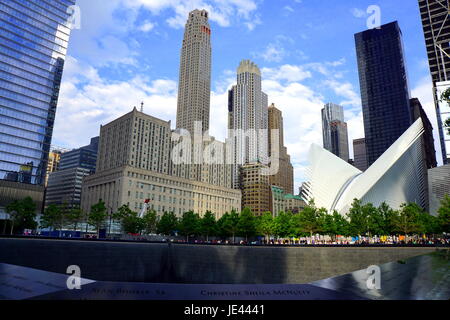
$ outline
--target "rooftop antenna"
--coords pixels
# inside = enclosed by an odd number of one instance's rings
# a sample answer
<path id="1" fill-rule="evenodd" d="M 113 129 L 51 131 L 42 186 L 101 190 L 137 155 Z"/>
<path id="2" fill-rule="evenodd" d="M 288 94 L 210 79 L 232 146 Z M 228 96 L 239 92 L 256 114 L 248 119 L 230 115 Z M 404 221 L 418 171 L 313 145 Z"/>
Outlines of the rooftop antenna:
<path id="1" fill-rule="evenodd" d="M 141 102 L 141 113 L 145 112 L 144 111 L 144 102 Z"/>

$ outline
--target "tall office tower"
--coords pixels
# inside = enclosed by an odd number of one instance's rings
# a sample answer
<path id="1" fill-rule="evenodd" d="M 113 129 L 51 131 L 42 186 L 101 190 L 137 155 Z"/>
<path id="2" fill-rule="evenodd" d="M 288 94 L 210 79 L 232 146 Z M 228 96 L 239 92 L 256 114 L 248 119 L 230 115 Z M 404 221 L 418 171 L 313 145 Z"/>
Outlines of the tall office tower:
<path id="1" fill-rule="evenodd" d="M 364 122 L 368 165 L 370 166 L 411 126 L 410 99 L 406 66 L 403 48 L 402 34 L 397 21 L 384 25 L 377 29 L 368 30 L 355 35 L 362 103 Z"/>
<path id="2" fill-rule="evenodd" d="M 422 119 L 423 125 L 425 130 L 423 136 L 424 143 L 423 144 L 425 149 L 424 152 L 426 159 L 427 168 L 429 169 L 433 168 L 437 166 L 436 153 L 433 134 L 433 127 L 427 115 L 420 102 L 418 98 L 414 98 L 410 100 L 412 118 L 413 122 L 420 118 Z"/>
<path id="3" fill-rule="evenodd" d="M 228 108 L 229 114 L 228 124 L 229 134 L 228 133 L 229 141 L 233 147 L 233 153 L 232 155 L 234 168 L 233 171 L 233 188 L 240 188 L 239 175 L 239 166 L 248 163 L 260 162 L 266 164 L 268 160 L 268 136 L 267 132 L 268 126 L 268 99 L 266 94 L 262 92 L 261 79 L 261 72 L 257 65 L 249 60 L 242 60 L 237 71 L 237 85 L 234 85 L 229 92 L 229 104 Z"/>
<path id="4" fill-rule="evenodd" d="M 91 142 L 89 145 L 63 153 L 61 157 L 58 170 L 49 175 L 48 184 L 46 191 L 45 204 L 46 207 L 51 204 L 62 205 L 70 208 L 79 207 L 81 203 L 81 198 L 82 182 L 85 177 L 95 173 L 97 156 L 99 141 L 99 137 L 91 138 Z"/>
<path id="5" fill-rule="evenodd" d="M 331 152 L 346 161 L 349 161 L 349 153 L 348 136 L 348 132 L 347 123 L 336 120 L 330 123 L 331 140 L 331 144 L 332 148 Z"/>
<path id="6" fill-rule="evenodd" d="M 67 50 L 70 32 L 70 23 L 68 7 L 75 4 L 74 0 L 53 1 L 43 0 L 23 0 L 19 1 L 0 1 L 0 168 L 0 209 L 15 200 L 30 196 L 37 204 L 37 210 L 41 209 L 42 205 L 46 172 L 64 61 Z"/>
<path id="7" fill-rule="evenodd" d="M 441 207 L 441 203 L 444 199 L 446 195 L 449 196 L 450 194 L 450 164 L 434 168 L 428 170 L 428 185 L 430 209 L 429 212 L 432 215 L 437 216 L 439 208 Z"/>
<path id="8" fill-rule="evenodd" d="M 240 167 L 242 178 L 242 208 L 249 208 L 255 216 L 260 216 L 270 211 L 270 203 L 271 191 L 269 179 L 269 176 L 263 175 L 261 171 L 265 166 L 259 163 L 249 163 Z"/>
<path id="9" fill-rule="evenodd" d="M 270 183 L 274 186 L 281 187 L 285 193 L 293 194 L 294 190 L 294 174 L 293 167 L 290 160 L 290 155 L 288 155 L 287 150 L 284 144 L 284 131 L 283 118 L 281 110 L 277 109 L 273 103 L 268 109 L 269 142 L 268 141 L 269 151 L 269 156 L 273 157 L 278 154 L 279 168 L 277 174 L 270 176 Z M 274 146 L 272 144 L 272 130 L 278 130 L 279 136 L 278 146 L 279 150 L 272 150 Z"/>
<path id="10" fill-rule="evenodd" d="M 171 121 L 167 122 L 138 111 L 135 107 L 131 112 L 113 121 L 107 125 L 101 127 L 96 170 L 98 172 L 102 172 L 110 169 L 128 165 L 132 167 L 148 170 L 165 174 L 169 174 L 169 166 L 171 143 Z"/>
<path id="11" fill-rule="evenodd" d="M 60 160 L 62 152 L 61 150 L 54 149 L 56 150 L 52 150 L 49 154 L 49 157 L 47 165 L 47 170 L 45 180 L 45 184 L 43 185 L 47 186 L 48 182 L 48 178 L 50 174 L 58 170 Z"/>
<path id="12" fill-rule="evenodd" d="M 368 168 L 367 158 L 366 147 L 365 138 L 360 138 L 362 139 L 357 139 L 353 140 L 354 158 L 354 166 L 363 172 L 367 170 Z"/>
<path id="13" fill-rule="evenodd" d="M 194 123 L 197 121 L 201 122 L 203 131 L 209 131 L 210 97 L 211 75 L 211 57 L 212 53 L 211 44 L 211 30 L 208 21 L 208 12 L 204 10 L 195 10 L 190 12 L 188 20 L 186 24 L 181 54 L 180 70 L 179 77 L 179 86 L 177 112 L 177 128 L 188 130 L 192 135 L 194 131 Z"/>
<path id="14" fill-rule="evenodd" d="M 99 137 L 95 137 L 91 139 L 91 140 L 89 145 L 80 148 L 65 152 L 61 156 L 58 170 L 63 170 L 76 167 L 81 167 L 87 169 L 92 173 L 95 173 L 96 167 L 97 156 L 99 143 Z"/>
<path id="15" fill-rule="evenodd" d="M 445 141 L 446 134 L 443 124 L 446 119 L 442 115 L 441 109 L 439 103 L 440 97 L 437 93 L 438 83 L 450 81 L 450 20 L 449 16 L 450 8 L 450 0 L 419 0 L 419 5 L 423 27 L 430 69 L 435 95 L 435 103 L 438 123 L 438 127 L 444 163 L 448 163 L 450 156 L 450 135 L 447 136 L 447 144 Z M 450 113 L 446 115 L 450 117 Z"/>
<path id="16" fill-rule="evenodd" d="M 328 102 L 322 110 L 323 143 L 325 149 L 331 152 L 342 159 L 348 162 L 349 158 L 348 132 L 344 117 L 344 110 L 342 106 Z"/>

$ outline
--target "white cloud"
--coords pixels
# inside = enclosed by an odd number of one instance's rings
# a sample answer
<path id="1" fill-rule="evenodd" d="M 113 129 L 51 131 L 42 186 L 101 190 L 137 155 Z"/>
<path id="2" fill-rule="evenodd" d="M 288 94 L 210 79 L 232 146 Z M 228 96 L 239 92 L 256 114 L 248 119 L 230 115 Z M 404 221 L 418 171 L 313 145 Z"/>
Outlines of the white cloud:
<path id="1" fill-rule="evenodd" d="M 153 15 L 158 15 L 167 10 L 175 13 L 165 21 L 172 28 L 182 28 L 185 24 L 190 11 L 197 8 L 204 8 L 210 12 L 210 20 L 223 27 L 227 27 L 231 25 L 240 23 L 246 26 L 251 32 L 257 25 L 262 23 L 261 18 L 257 11 L 257 3 L 253 0 L 192 0 L 188 1 L 182 0 L 112 0 L 104 1 L 78 0 L 76 4 L 81 7 L 81 30 L 73 30 L 71 38 L 70 54 L 84 60 L 97 67 L 106 66 L 113 64 L 136 65 L 138 53 L 128 41 L 132 32 L 148 32 L 154 30 L 156 23 L 147 20 L 143 23 L 137 22 L 141 9 L 148 10 Z"/>
<path id="2" fill-rule="evenodd" d="M 285 49 L 285 45 L 291 45 L 295 43 L 293 39 L 282 35 L 277 35 L 273 41 L 267 45 L 265 49 L 260 52 L 252 52 L 252 56 L 256 58 L 261 58 L 267 62 L 281 62 L 285 58 L 289 56 L 289 51 Z"/>
<path id="3" fill-rule="evenodd" d="M 73 148 L 80 146 L 80 141 L 88 141 L 90 137 L 98 135 L 101 124 L 105 124 L 132 110 L 133 106 L 139 107 L 141 101 L 145 102 L 145 112 L 166 120 L 175 120 L 177 85 L 175 81 L 164 79 L 148 79 L 138 75 L 127 81 L 110 81 L 99 77 L 98 72 L 92 67 L 78 61 L 72 57 L 68 57 L 63 78 L 55 123 L 54 144 L 64 147 Z M 70 119 L 70 121 L 63 121 L 63 119 Z"/>
<path id="4" fill-rule="evenodd" d="M 298 82 L 308 78 L 311 78 L 312 76 L 311 72 L 306 70 L 303 66 L 291 65 L 287 64 L 276 68 L 262 68 L 263 78 L 267 79 L 280 80 L 286 80 L 290 82 Z"/>
<path id="5" fill-rule="evenodd" d="M 360 97 L 356 92 L 354 89 L 353 85 L 349 82 L 339 82 L 336 80 L 327 80 L 323 82 L 325 83 L 324 84 L 333 90 L 337 95 L 346 99 L 346 100 L 340 102 L 338 103 L 344 106 L 360 107 L 361 105 L 361 101 Z"/>
<path id="6" fill-rule="evenodd" d="M 145 8 L 155 15 L 159 14 L 165 10 L 170 10 L 174 12 L 174 15 L 167 19 L 167 23 L 174 28 L 183 28 L 185 24 L 189 12 L 195 9 L 206 9 L 210 14 L 210 20 L 215 22 L 223 27 L 227 27 L 231 25 L 232 20 L 237 18 L 242 19 L 245 24 L 251 23 L 254 19 L 254 14 L 257 9 L 257 5 L 255 1 L 251 0 L 192 0 L 188 1 L 182 0 L 122 0 L 125 5 L 130 8 Z"/>
<path id="7" fill-rule="evenodd" d="M 255 55 L 264 59 L 264 61 L 271 62 L 280 62 L 285 58 L 286 54 L 286 52 L 284 48 L 272 43 L 270 43 L 265 49 L 262 53 Z"/>
<path id="8" fill-rule="evenodd" d="M 367 13 L 365 11 L 358 8 L 352 8 L 351 11 L 352 15 L 357 18 L 362 18 L 367 16 Z"/>
<path id="9" fill-rule="evenodd" d="M 149 31 L 153 30 L 156 25 L 156 24 L 151 22 L 147 20 L 138 28 L 141 31 L 145 32 L 149 32 Z"/>
<path id="10" fill-rule="evenodd" d="M 253 31 L 256 27 L 258 25 L 262 24 L 262 22 L 261 18 L 259 14 L 255 14 L 255 15 L 252 20 L 249 21 L 244 23 L 245 26 L 247 27 L 249 31 Z"/>

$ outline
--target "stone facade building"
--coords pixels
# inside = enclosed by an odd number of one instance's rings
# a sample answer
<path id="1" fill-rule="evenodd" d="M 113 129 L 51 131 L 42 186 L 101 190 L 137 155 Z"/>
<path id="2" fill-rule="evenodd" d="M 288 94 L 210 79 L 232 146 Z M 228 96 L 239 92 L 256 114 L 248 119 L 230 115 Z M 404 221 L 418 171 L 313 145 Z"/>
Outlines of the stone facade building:
<path id="1" fill-rule="evenodd" d="M 264 165 L 258 163 L 244 164 L 240 169 L 241 173 L 242 197 L 242 208 L 249 208 L 255 216 L 260 216 L 265 213 L 270 211 L 270 184 L 268 175 L 264 175 L 262 171 L 265 167 Z"/>
<path id="2" fill-rule="evenodd" d="M 180 216 L 185 212 L 192 210 L 197 213 L 202 214 L 209 210 L 219 217 L 233 209 L 239 210 L 241 206 L 241 191 L 219 185 L 218 179 L 224 179 L 224 175 L 218 174 L 213 168 L 204 175 L 205 182 L 185 178 L 178 176 L 173 171 L 171 159 L 172 148 L 170 123 L 140 112 L 135 107 L 131 112 L 101 127 L 97 170 L 95 174 L 84 179 L 82 194 L 82 209 L 89 212 L 91 206 L 100 200 L 105 201 L 108 208 L 114 212 L 123 205 L 129 205 L 132 210 L 140 211 L 146 199 L 151 199 L 150 206 L 159 214 L 166 212 L 173 212 Z M 210 181 L 216 181 L 218 184 L 211 184 Z"/>
<path id="3" fill-rule="evenodd" d="M 268 109 L 269 143 L 268 141 L 269 149 L 269 157 L 274 157 L 277 153 L 273 149 L 272 140 L 272 136 L 273 130 L 278 130 L 279 133 L 278 150 L 279 169 L 277 174 L 270 176 L 270 184 L 280 187 L 287 193 L 294 193 L 294 172 L 292 164 L 290 155 L 287 153 L 287 149 L 284 144 L 284 130 L 283 119 L 281 110 L 277 109 L 273 103 Z"/>

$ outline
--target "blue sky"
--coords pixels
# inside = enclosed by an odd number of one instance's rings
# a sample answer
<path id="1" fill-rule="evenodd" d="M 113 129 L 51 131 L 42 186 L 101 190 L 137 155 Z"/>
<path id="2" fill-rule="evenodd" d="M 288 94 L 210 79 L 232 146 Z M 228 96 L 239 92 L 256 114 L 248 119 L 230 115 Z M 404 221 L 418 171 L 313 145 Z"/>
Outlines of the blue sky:
<path id="1" fill-rule="evenodd" d="M 73 29 L 63 80 L 53 142 L 56 146 L 74 148 L 88 143 L 90 137 L 98 135 L 100 126 L 127 112 L 144 100 L 146 113 L 175 122 L 179 57 L 184 25 L 189 11 L 195 8 L 205 8 L 210 12 L 213 52 L 211 123 L 211 134 L 223 140 L 226 132 L 227 90 L 235 81 L 235 71 L 241 59 L 253 59 L 263 71 L 263 90 L 269 94 L 269 101 L 283 111 L 285 120 L 285 139 L 295 167 L 296 187 L 301 184 L 310 143 L 322 144 L 320 111 L 325 102 L 344 104 L 351 140 L 364 136 L 354 40 L 354 34 L 367 29 L 367 8 L 374 4 L 380 7 L 382 23 L 398 20 L 404 35 L 405 51 L 412 95 L 420 99 L 433 123 L 435 123 L 429 74 L 424 41 L 417 1 L 367 0 L 211 0 L 77 0 L 81 10 L 81 29 Z"/>

